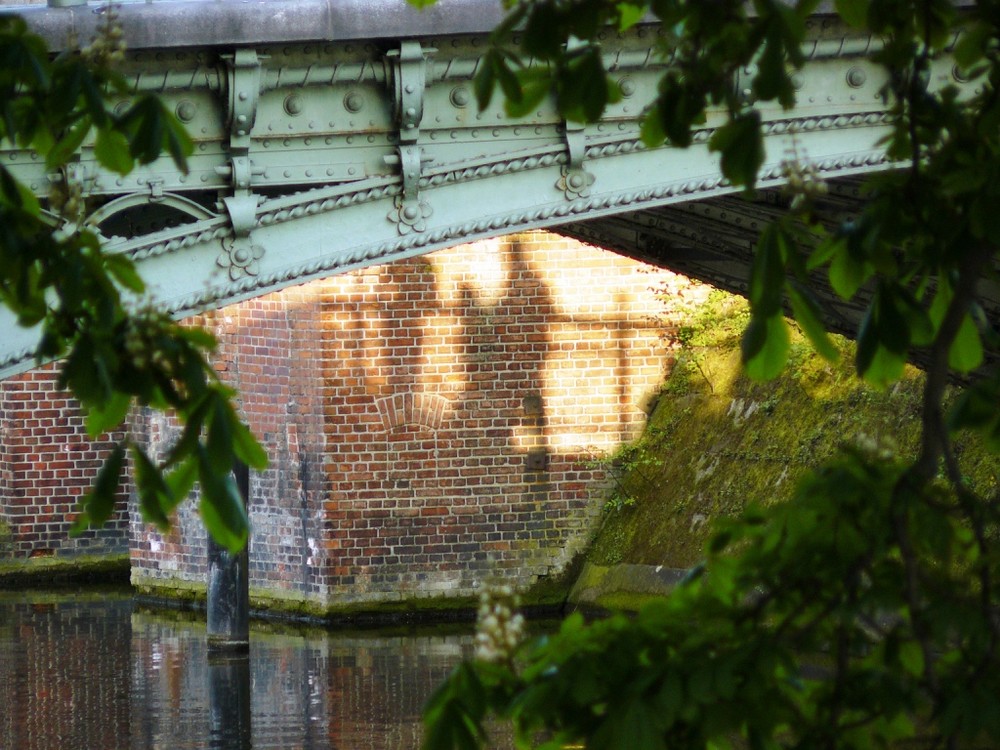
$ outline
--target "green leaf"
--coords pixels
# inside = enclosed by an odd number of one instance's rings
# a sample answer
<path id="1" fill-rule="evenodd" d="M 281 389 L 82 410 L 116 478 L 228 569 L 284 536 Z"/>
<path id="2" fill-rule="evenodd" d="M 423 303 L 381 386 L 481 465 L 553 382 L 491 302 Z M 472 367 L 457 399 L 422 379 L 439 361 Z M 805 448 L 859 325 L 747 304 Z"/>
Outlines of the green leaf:
<path id="1" fill-rule="evenodd" d="M 123 254 L 108 253 L 101 255 L 110 274 L 124 287 L 136 293 L 141 293 L 145 291 L 145 284 L 137 272 L 134 262 L 127 256 Z"/>
<path id="2" fill-rule="evenodd" d="M 102 166 L 121 175 L 126 175 L 132 170 L 134 163 L 130 153 L 128 140 L 121 132 L 109 129 L 98 129 L 94 148 L 94 154 Z"/>
<path id="3" fill-rule="evenodd" d="M 862 370 L 859 355 L 858 366 L 859 373 L 865 381 L 880 389 L 884 389 L 899 379 L 902 375 L 907 361 L 905 354 L 893 351 L 880 344 L 876 344 L 874 352 L 867 362 L 867 366 Z"/>
<path id="4" fill-rule="evenodd" d="M 970 315 L 966 315 L 963 320 L 949 351 L 949 366 L 959 372 L 964 373 L 970 372 L 982 364 L 984 356 L 983 345 L 978 328 Z"/>
<path id="5" fill-rule="evenodd" d="M 164 479 L 169 489 L 171 502 L 165 509 L 167 513 L 171 511 L 190 494 L 198 477 L 198 466 L 197 457 L 193 455 L 179 463 Z"/>
<path id="6" fill-rule="evenodd" d="M 242 550 L 247 541 L 249 525 L 245 506 L 231 471 L 221 472 L 216 470 L 203 449 L 198 455 L 198 469 L 202 495 L 199 510 L 207 530 L 216 541 L 234 554 Z"/>
<path id="7" fill-rule="evenodd" d="M 207 456 L 214 471 L 220 474 L 229 473 L 233 467 L 233 428 L 234 424 L 239 424 L 231 410 L 229 403 L 219 395 L 212 399 L 211 411 L 208 416 L 208 430 L 206 444 Z"/>
<path id="8" fill-rule="evenodd" d="M 498 51 L 492 48 L 484 54 L 479 70 L 474 77 L 474 89 L 479 109 L 484 111 L 491 102 L 496 82 L 496 72 Z"/>
<path id="9" fill-rule="evenodd" d="M 850 26 L 857 28 L 863 28 L 867 23 L 868 11 L 870 0 L 835 0 L 834 5 L 837 12 L 844 21 Z"/>
<path id="10" fill-rule="evenodd" d="M 749 188 L 755 184 L 758 171 L 766 158 L 758 111 L 754 110 L 740 114 L 718 129 L 709 141 L 710 149 L 721 153 L 721 169 L 724 176 L 734 185 L 744 185 Z"/>
<path id="11" fill-rule="evenodd" d="M 79 118 L 46 154 L 46 168 L 55 169 L 67 163 L 80 147 L 91 128 L 91 120 L 89 116 L 84 116 Z"/>
<path id="12" fill-rule="evenodd" d="M 71 535 L 78 535 L 88 528 L 102 526 L 113 514 L 125 458 L 125 443 L 117 443 L 99 471 L 93 486 L 84 496 L 80 504 L 81 510 L 71 529 Z"/>
<path id="13" fill-rule="evenodd" d="M 751 271 L 748 295 L 754 316 L 769 318 L 781 311 L 785 276 L 785 264 L 789 251 L 784 233 L 780 229 L 777 224 L 772 223 L 763 231 L 757 246 Z"/>
<path id="14" fill-rule="evenodd" d="M 900 663 L 909 674 L 915 677 L 921 677 L 924 671 L 925 662 L 922 646 L 916 641 L 907 641 L 900 646 L 899 653 Z"/>
<path id="15" fill-rule="evenodd" d="M 542 103 L 551 90 L 552 84 L 549 68 L 532 67 L 519 70 L 518 75 L 521 96 L 517 102 L 507 98 L 505 108 L 509 116 L 517 118 L 528 116 Z"/>
<path id="16" fill-rule="evenodd" d="M 239 421 L 234 420 L 231 426 L 233 443 L 233 450 L 236 456 L 249 467 L 259 470 L 266 469 L 268 462 L 268 458 L 264 449 L 249 429 Z"/>
<path id="17" fill-rule="evenodd" d="M 163 499 L 169 500 L 169 490 L 159 469 L 139 446 L 132 444 L 131 449 L 132 460 L 134 468 L 136 485 L 139 496 L 139 506 L 141 515 L 145 523 L 153 523 L 159 530 L 164 531 L 169 529 L 170 523 L 163 506 Z"/>
<path id="18" fill-rule="evenodd" d="M 88 434 L 91 438 L 95 438 L 108 431 L 121 425 L 127 415 L 131 402 L 131 395 L 120 391 L 113 391 L 107 400 L 102 403 L 92 405 L 87 409 L 86 426 Z"/>
<path id="19" fill-rule="evenodd" d="M 629 2 L 618 2 L 616 6 L 618 17 L 618 27 L 619 31 L 625 31 L 641 21 L 647 10 L 646 5 Z"/>
<path id="20" fill-rule="evenodd" d="M 815 349 L 823 358 L 832 363 L 839 359 L 839 352 L 830 338 L 822 321 L 822 310 L 809 291 L 792 282 L 788 287 L 788 293 L 794 317 Z"/>
<path id="21" fill-rule="evenodd" d="M 747 374 L 753 379 L 763 381 L 772 379 L 780 373 L 786 363 L 790 345 L 790 336 L 786 322 L 780 313 L 767 318 L 753 316 L 741 342 L 742 355 Z"/>
<path id="22" fill-rule="evenodd" d="M 829 280 L 834 290 L 842 299 L 847 300 L 851 299 L 872 274 L 873 270 L 870 264 L 862 260 L 857 260 L 851 252 L 847 242 L 841 241 L 836 244 L 829 270 Z"/>

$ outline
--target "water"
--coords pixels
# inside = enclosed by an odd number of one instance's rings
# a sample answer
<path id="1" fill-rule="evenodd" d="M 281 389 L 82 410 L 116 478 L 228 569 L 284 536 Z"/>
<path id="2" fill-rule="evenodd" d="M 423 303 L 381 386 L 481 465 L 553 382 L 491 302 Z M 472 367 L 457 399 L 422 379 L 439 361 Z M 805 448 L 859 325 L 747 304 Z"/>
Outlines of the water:
<path id="1" fill-rule="evenodd" d="M 435 687 L 471 648 L 471 634 L 441 634 L 441 629 L 391 633 L 383 631 L 340 632 L 254 627 L 249 660 L 208 660 L 203 621 L 137 609 L 128 593 L 101 591 L 70 595 L 32 592 L 0 593 L 0 747 L 4 750 L 74 750 L 226 748 L 285 749 L 412 750 L 419 747 L 422 706 Z"/>

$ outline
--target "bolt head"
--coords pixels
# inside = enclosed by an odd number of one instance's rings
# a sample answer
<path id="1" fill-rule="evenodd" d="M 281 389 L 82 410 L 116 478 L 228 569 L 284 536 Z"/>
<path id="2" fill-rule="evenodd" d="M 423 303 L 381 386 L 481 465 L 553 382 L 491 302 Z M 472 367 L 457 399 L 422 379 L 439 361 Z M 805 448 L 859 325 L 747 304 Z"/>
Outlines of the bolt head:
<path id="1" fill-rule="evenodd" d="M 364 99 L 360 93 L 356 91 L 350 91 L 345 96 L 343 102 L 345 109 L 353 113 L 360 112 L 364 105 Z"/>
<path id="2" fill-rule="evenodd" d="M 853 88 L 861 87 L 866 81 L 867 76 L 863 69 L 856 67 L 852 67 L 847 74 L 847 84 Z"/>
<path id="3" fill-rule="evenodd" d="M 186 123 L 190 122 L 193 120 L 196 113 L 196 106 L 191 101 L 185 100 L 179 103 L 176 108 L 175 113 L 178 119 Z"/>
<path id="4" fill-rule="evenodd" d="M 291 94 L 284 99 L 284 109 L 287 114 L 294 116 L 299 115 L 303 110 L 304 106 L 303 101 L 301 96 L 297 94 Z"/>
<path id="5" fill-rule="evenodd" d="M 466 107 L 471 100 L 469 90 L 465 87 L 460 86 L 453 89 L 450 94 L 450 100 L 453 106 L 460 108 Z"/>

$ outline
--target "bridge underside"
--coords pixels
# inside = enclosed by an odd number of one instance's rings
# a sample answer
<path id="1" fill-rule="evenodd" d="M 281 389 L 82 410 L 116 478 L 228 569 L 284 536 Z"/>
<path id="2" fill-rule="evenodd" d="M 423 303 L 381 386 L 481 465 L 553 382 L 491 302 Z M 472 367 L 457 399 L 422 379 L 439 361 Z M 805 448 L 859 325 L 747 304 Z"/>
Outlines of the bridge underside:
<path id="1" fill-rule="evenodd" d="M 457 0 L 427 16 L 407 8 L 383 11 L 381 38 L 371 38 L 366 4 L 321 2 L 199 3 L 165 1 L 152 4 L 124 4 L 120 13 L 131 52 L 123 70 L 137 91 L 157 91 L 189 129 L 197 145 L 186 174 L 165 158 L 122 178 L 102 170 L 86 143 L 70 175 L 83 185 L 90 211 L 86 224 L 104 236 L 108 249 L 132 256 L 158 302 L 180 317 L 313 279 L 414 256 L 470 240 L 544 226 L 740 292 L 745 288 L 752 248 L 760 226 L 781 210 L 782 162 L 791 156 L 809 162 L 834 185 L 826 207 L 832 220 L 858 207 L 857 176 L 890 167 L 877 143 L 886 134 L 883 75 L 865 56 L 877 40 L 854 35 L 826 16 L 811 19 L 806 67 L 796 79 L 799 105 L 793 111 L 763 111 L 767 156 L 756 202 L 732 196 L 707 145 L 723 114 L 711 113 L 690 149 L 647 148 L 639 138 L 641 115 L 654 97 L 664 65 L 660 28 L 643 24 L 625 33 L 606 33 L 605 59 L 623 94 L 601 122 L 586 127 L 561 120 L 551 100 L 515 118 L 497 97 L 484 111 L 476 108 L 473 83 L 498 9 L 495 0 Z M 90 9 L 36 9 L 23 11 L 55 47 L 71 28 L 83 34 L 95 23 Z M 17 329 L 2 311 L 0 325 L 17 332 L 0 342 L 0 376 L 31 367 L 36 332 Z M 0 156 L 11 171 L 44 198 L 51 179 L 34 155 L 6 144 Z M 847 333 L 859 310 L 832 299 L 830 325 Z M 932 72 L 938 85 L 960 84 L 945 61 Z"/>

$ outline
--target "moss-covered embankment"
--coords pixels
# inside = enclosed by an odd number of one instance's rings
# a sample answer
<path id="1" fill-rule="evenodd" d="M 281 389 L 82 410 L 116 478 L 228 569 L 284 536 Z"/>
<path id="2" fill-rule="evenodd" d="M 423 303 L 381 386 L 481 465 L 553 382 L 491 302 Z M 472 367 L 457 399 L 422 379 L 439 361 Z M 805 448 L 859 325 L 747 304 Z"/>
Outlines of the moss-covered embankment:
<path id="1" fill-rule="evenodd" d="M 602 525 L 587 554 L 585 566 L 571 596 L 575 602 L 612 608 L 635 606 L 651 593 L 664 591 L 687 568 L 699 561 L 714 519 L 739 513 L 750 502 L 769 504 L 787 499 L 797 478 L 849 441 L 874 440 L 903 454 L 914 452 L 919 434 L 919 405 L 922 376 L 915 368 L 886 392 L 877 391 L 858 380 L 853 371 L 853 342 L 840 339 L 841 361 L 833 366 L 813 354 L 804 338 L 794 333 L 789 366 L 781 377 L 770 383 L 753 383 L 741 372 L 739 342 L 749 314 L 744 299 L 714 292 L 682 333 L 683 348 L 655 406 L 643 437 L 617 454 L 618 475 Z M 959 446 L 964 471 L 981 491 L 996 492 L 998 469 L 996 458 L 965 442 Z"/>

